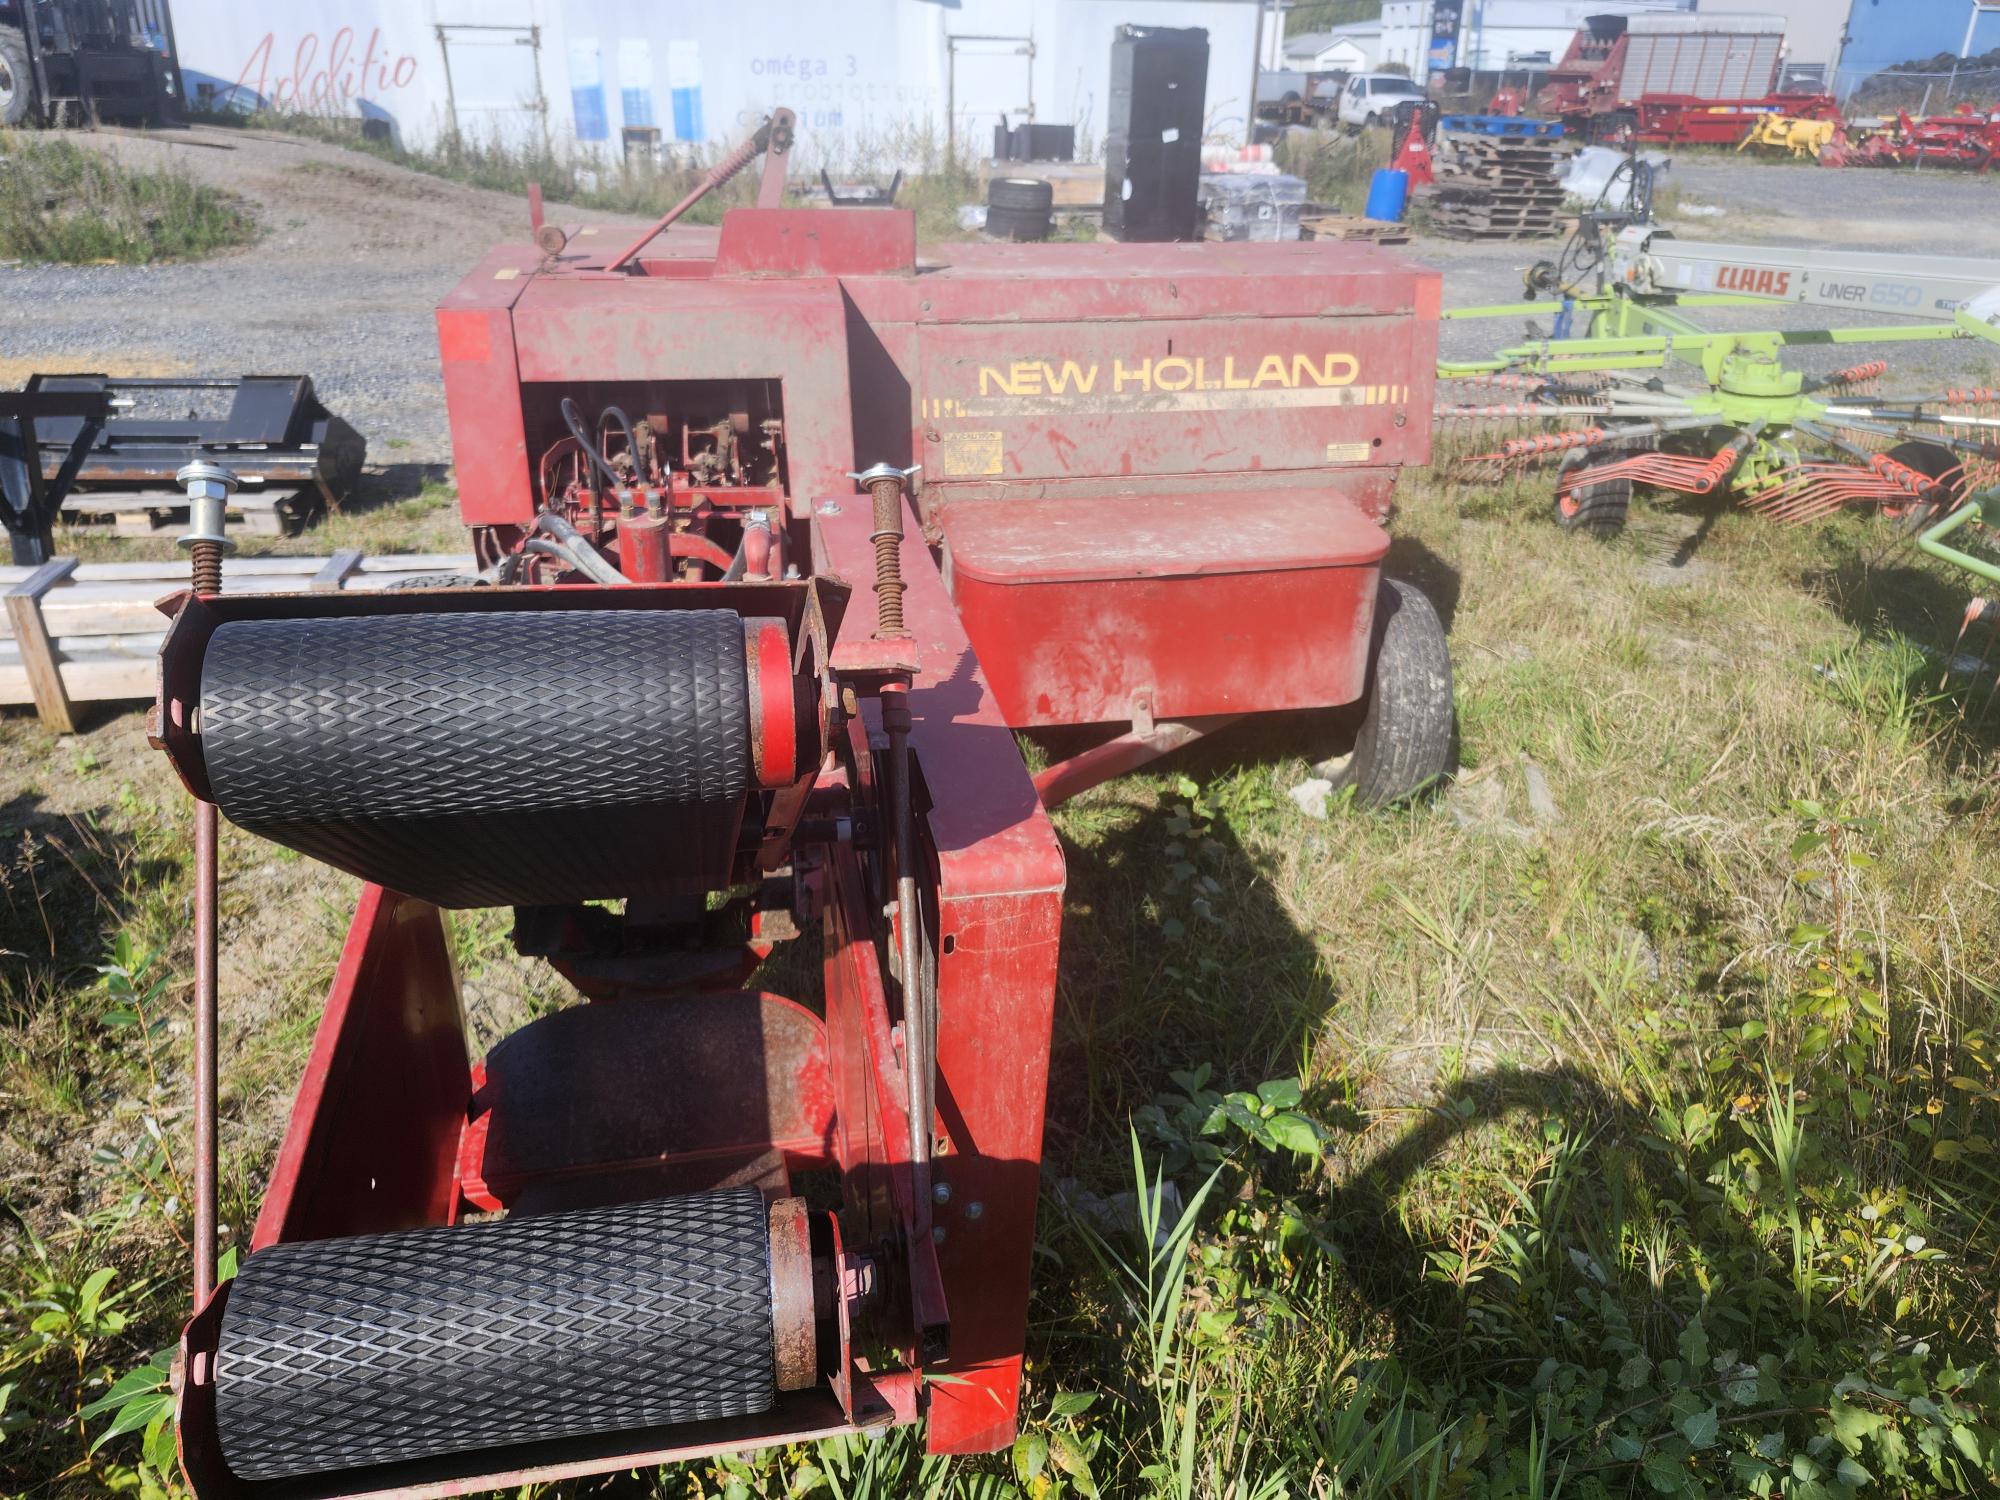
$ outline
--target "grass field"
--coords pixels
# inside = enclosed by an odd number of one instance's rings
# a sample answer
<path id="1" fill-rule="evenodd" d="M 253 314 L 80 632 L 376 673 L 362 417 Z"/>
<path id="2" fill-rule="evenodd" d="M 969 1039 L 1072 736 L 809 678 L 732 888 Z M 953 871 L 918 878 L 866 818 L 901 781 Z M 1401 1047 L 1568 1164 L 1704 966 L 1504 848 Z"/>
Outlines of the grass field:
<path id="1" fill-rule="evenodd" d="M 711 1463 L 622 1483 L 634 1494 L 1539 1497 L 1980 1494 L 2000 1485 L 2000 1377 L 1994 1372 L 2000 885 L 1995 883 L 1994 676 L 1949 665 L 1964 587 L 1860 520 L 1785 532 L 1738 513 L 1647 511 L 1611 546 L 1559 534 L 1530 490 L 1457 487 L 1421 474 L 1406 483 L 1392 566 L 1427 586 L 1451 627 L 1463 748 L 1458 783 L 1411 809 L 1306 819 L 1287 798 L 1320 744 L 1310 722 L 1263 723 L 1085 796 L 1057 815 L 1070 863 L 1026 1433 L 1012 1454 L 950 1465 L 922 1458 L 910 1434 Z M 59 741 L 17 713 L 0 722 L 8 779 L 0 834 L 0 1190 L 11 1216 L 0 1261 L 0 1489 L 24 1495 L 160 1494 L 168 1442 L 148 1355 L 171 1339 L 185 1297 L 189 807 L 131 712 Z M 224 1222 L 240 1234 L 268 1167 L 353 896 L 353 882 L 224 827 Z M 566 997 L 510 954 L 505 913 L 480 913 L 456 932 L 480 1044 Z M 434 488 L 333 538 L 448 544 L 449 494 Z"/>
<path id="2" fill-rule="evenodd" d="M 193 259 L 250 241 L 256 227 L 238 200 L 177 170 L 132 171 L 102 153 L 68 141 L 0 131 L 0 260 L 77 263 L 114 262 L 136 264 Z"/>

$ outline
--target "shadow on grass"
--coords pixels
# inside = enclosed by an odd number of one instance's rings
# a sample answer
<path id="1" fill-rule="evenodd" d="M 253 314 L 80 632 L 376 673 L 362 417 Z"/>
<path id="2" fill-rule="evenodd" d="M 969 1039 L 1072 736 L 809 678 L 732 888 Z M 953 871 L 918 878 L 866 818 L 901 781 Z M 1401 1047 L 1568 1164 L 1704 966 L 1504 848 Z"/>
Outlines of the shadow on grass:
<path id="1" fill-rule="evenodd" d="M 379 508 L 415 498 L 429 488 L 447 483 L 450 476 L 450 465 L 443 463 L 420 463 L 410 462 L 371 466 L 362 472 L 354 487 L 341 503 L 342 514 L 363 515 Z"/>
<path id="2" fill-rule="evenodd" d="M 179 868 L 172 860 L 141 857 L 133 837 L 105 827 L 106 807 L 72 815 L 49 811 L 39 795 L 23 792 L 0 804 L 0 946 L 10 959 L 0 976 L 0 1023 L 17 1026 L 43 1019 L 62 991 L 76 987 L 102 959 L 109 936 L 123 930 L 135 910 L 134 893 L 174 880 Z"/>
<path id="3" fill-rule="evenodd" d="M 1980 581 L 1967 574 L 1931 565 L 1908 538 L 1896 538 L 1886 544 L 1851 553 L 1827 566 L 1806 571 L 1800 582 L 1829 601 L 1836 614 L 1867 640 L 1904 651 L 1886 656 L 1877 670 L 1885 676 L 1876 693 L 1885 702 L 1858 706 L 1906 716 L 1946 764 L 1966 770 L 1990 763 L 2000 748 L 2000 632 L 1986 622 L 1967 623 L 1968 606 L 1981 589 Z"/>

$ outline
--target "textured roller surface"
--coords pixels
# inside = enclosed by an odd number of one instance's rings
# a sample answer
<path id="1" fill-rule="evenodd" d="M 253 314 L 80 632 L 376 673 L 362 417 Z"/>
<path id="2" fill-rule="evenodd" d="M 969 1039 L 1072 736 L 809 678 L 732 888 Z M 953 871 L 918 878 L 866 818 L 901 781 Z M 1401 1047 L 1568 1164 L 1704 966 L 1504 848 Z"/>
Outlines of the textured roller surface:
<path id="1" fill-rule="evenodd" d="M 775 1404 L 767 1209 L 761 1192 L 746 1188 L 487 1224 L 273 1246 L 249 1255 L 229 1292 L 216 1362 L 217 1423 L 224 1459 L 241 1479 L 279 1478 L 588 1434 L 760 1413 Z"/>
<path id="2" fill-rule="evenodd" d="M 222 811 L 239 826 L 378 883 L 447 906 L 550 904 L 638 894 L 704 891 L 724 884 L 749 782 L 749 722 L 741 620 L 730 611 L 619 611 L 399 615 L 226 623 L 214 633 L 203 664 L 200 733 L 210 781 Z"/>

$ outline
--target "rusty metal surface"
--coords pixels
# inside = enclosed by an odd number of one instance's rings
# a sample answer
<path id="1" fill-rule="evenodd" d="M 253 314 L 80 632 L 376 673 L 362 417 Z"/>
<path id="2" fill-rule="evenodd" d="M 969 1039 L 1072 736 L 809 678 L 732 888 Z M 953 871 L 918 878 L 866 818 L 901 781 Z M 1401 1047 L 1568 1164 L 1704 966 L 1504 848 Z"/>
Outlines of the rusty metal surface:
<path id="1" fill-rule="evenodd" d="M 947 582 L 954 587 L 966 580 L 998 585 L 1178 578 L 1376 565 L 1390 544 L 1386 532 L 1341 491 L 1336 477 L 1322 491 L 1270 490 L 1234 492 L 1225 502 L 1205 495 L 1158 496 L 1144 501 L 1025 500 L 1002 506 L 971 503 L 947 506 L 942 512 Z"/>
<path id="2" fill-rule="evenodd" d="M 193 1305 L 202 1308 L 214 1289 L 217 1253 L 218 1101 L 218 810 L 212 802 L 196 801 L 194 834 L 195 884 L 193 1034 L 194 1141 L 195 1145 L 193 1205 Z"/>
<path id="3" fill-rule="evenodd" d="M 783 1196 L 769 1205 L 771 1299 L 775 1382 L 780 1392 L 813 1388 L 819 1378 L 813 1260 L 807 1208 L 803 1199 Z"/>

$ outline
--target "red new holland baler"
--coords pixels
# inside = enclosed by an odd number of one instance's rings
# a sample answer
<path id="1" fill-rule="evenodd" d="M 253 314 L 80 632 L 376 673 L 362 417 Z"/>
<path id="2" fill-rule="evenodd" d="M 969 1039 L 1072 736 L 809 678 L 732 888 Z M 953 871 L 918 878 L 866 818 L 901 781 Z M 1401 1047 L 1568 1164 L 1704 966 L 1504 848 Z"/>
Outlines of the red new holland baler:
<path id="1" fill-rule="evenodd" d="M 1449 665 L 1422 594 L 1380 581 L 1395 472 L 1427 456 L 1439 280 L 1372 247 L 1337 244 L 958 246 L 919 254 L 908 212 L 780 207 L 791 120 L 781 111 L 714 178 L 766 152 L 759 206 L 622 245 L 610 230 L 556 230 L 493 250 L 437 313 L 460 493 L 480 575 L 373 594 L 237 596 L 206 582 L 172 600 L 154 732 L 197 799 L 195 1308 L 178 1365 L 182 1462 L 198 1497 L 462 1493 L 923 1420 L 934 1453 L 989 1452 L 1016 1434 L 1064 873 L 1045 805 L 1249 713 L 1350 707 L 1361 728 L 1342 772 L 1368 800 L 1395 798 L 1443 770 L 1450 736 Z M 235 1277 L 215 1283 L 217 814 L 364 881 L 278 1160 Z M 468 1040 L 446 911 L 511 906 L 516 949 L 551 965 L 588 1001 L 539 1017 L 476 1057 Z M 1031 780 L 1015 730 L 1100 725 L 1102 742 Z M 764 961 L 817 933 L 818 961 Z"/>

